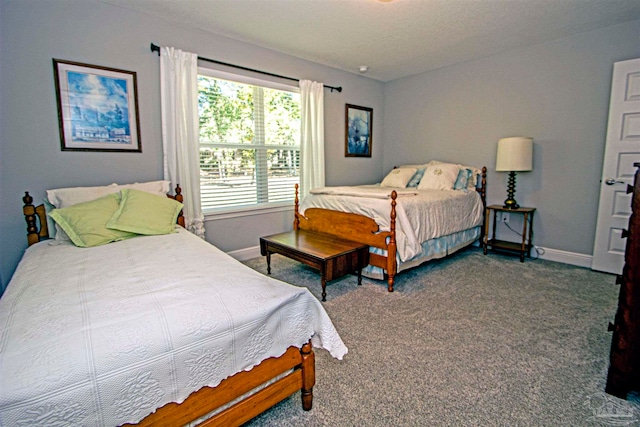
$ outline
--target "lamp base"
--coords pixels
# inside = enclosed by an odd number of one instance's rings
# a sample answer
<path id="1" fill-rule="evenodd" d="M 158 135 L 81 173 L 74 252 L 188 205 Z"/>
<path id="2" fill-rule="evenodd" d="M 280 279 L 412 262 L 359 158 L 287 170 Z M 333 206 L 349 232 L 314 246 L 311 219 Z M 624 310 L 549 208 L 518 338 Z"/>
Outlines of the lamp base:
<path id="1" fill-rule="evenodd" d="M 518 203 L 513 199 L 506 199 L 503 206 L 504 209 L 517 209 L 520 207 Z"/>
<path id="2" fill-rule="evenodd" d="M 517 209 L 520 207 L 514 198 L 515 190 L 516 175 L 515 171 L 509 172 L 507 198 L 504 203 L 503 208 L 508 209 Z"/>

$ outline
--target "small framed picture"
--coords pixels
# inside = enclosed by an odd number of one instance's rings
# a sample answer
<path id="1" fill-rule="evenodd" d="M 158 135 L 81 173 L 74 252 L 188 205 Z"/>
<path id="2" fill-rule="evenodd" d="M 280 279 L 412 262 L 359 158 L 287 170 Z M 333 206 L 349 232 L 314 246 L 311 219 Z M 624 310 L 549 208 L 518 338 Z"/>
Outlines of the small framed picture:
<path id="1" fill-rule="evenodd" d="M 372 129 L 373 109 L 349 104 L 346 104 L 346 126 L 345 157 L 371 157 L 372 143 Z"/>
<path id="2" fill-rule="evenodd" d="M 53 59 L 61 143 L 61 150 L 66 151 L 101 151 L 124 152 L 141 152 L 141 146 L 138 109 L 136 73 L 128 71 L 74 62 Z"/>

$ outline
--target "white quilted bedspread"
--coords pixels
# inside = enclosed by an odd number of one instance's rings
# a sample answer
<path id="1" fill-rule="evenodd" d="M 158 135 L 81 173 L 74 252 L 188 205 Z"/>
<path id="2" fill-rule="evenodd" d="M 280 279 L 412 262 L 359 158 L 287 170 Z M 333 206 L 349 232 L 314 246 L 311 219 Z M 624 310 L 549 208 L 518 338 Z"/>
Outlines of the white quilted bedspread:
<path id="1" fill-rule="evenodd" d="M 483 205 L 479 194 L 475 191 L 452 190 L 448 191 L 440 190 L 396 189 L 399 195 L 396 207 L 396 238 L 398 251 L 401 261 L 406 261 L 421 253 L 422 249 L 421 244 L 431 239 L 444 236 L 481 225 L 483 218 Z M 305 210 L 314 207 L 361 214 L 374 219 L 382 231 L 388 231 L 390 227 L 391 200 L 388 195 L 395 189 L 372 185 L 364 185 L 351 187 L 328 187 L 313 190 L 300 204 L 300 213 L 304 214 Z"/>
<path id="2" fill-rule="evenodd" d="M 282 355 L 290 345 L 301 346 L 310 339 L 315 347 L 323 347 L 340 360 L 347 350 L 321 304 L 305 289 L 292 286 L 257 273 L 185 230 L 171 235 L 140 237 L 90 249 L 78 248 L 67 242 L 45 241 L 28 249 L 5 293 L 0 300 L 0 426 L 113 426 L 128 422 L 137 422 L 167 402 L 182 402 L 188 395 L 204 386 L 214 386 L 230 375 L 249 369 L 268 357 Z"/>

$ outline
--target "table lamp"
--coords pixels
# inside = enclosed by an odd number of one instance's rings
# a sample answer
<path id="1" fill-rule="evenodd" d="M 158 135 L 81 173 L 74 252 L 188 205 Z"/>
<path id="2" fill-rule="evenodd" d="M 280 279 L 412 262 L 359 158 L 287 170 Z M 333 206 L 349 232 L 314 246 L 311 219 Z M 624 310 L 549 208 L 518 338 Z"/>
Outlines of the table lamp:
<path id="1" fill-rule="evenodd" d="M 516 177 L 516 172 L 527 171 L 532 171 L 532 153 L 533 139 L 528 137 L 510 137 L 508 138 L 503 138 L 498 141 L 496 168 L 496 172 L 509 172 L 508 185 L 508 196 L 504 203 L 504 208 L 509 209 L 518 209 L 519 205 L 514 198 Z"/>

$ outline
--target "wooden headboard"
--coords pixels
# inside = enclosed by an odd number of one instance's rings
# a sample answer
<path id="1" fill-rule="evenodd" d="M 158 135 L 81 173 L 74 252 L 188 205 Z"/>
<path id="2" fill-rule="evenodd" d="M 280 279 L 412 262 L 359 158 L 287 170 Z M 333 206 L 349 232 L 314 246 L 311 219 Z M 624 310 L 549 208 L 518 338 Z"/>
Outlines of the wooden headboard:
<path id="1" fill-rule="evenodd" d="M 27 226 L 27 238 L 29 246 L 39 242 L 50 238 L 46 216 L 46 212 L 44 204 L 36 206 L 33 205 L 33 197 L 27 192 L 25 192 L 25 196 L 22 198 L 24 203 L 23 212 Z M 168 197 L 182 203 L 184 199 L 181 188 L 178 183 L 175 189 L 175 195 L 166 194 Z M 185 227 L 185 222 L 183 214 L 181 210 L 176 221 L 178 225 Z"/>

